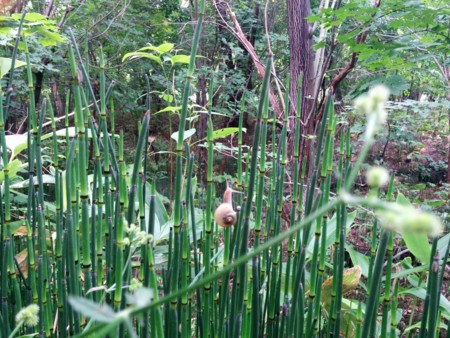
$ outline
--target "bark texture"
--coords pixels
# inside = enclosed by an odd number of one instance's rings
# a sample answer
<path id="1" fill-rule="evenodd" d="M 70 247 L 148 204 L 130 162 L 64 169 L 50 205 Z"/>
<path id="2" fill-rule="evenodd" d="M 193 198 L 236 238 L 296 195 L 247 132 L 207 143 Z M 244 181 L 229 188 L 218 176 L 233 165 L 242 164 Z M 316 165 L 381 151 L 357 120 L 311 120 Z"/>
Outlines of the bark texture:
<path id="1" fill-rule="evenodd" d="M 306 19 L 310 14 L 310 1 L 287 0 L 287 10 L 288 34 L 290 49 L 290 83 L 289 126 L 290 132 L 288 138 L 288 151 L 289 157 L 292 157 L 294 144 L 295 131 L 295 119 L 300 113 L 301 119 L 302 127 L 301 135 L 313 134 L 314 124 L 313 112 L 314 104 L 314 85 L 313 70 L 314 66 L 313 61 L 313 53 L 312 28 Z M 301 137 L 300 146 L 301 144 L 301 159 L 305 156 L 309 156 L 311 144 L 305 137 Z M 301 89 L 301 100 L 300 107 L 297 107 L 297 98 L 299 91 L 299 79 L 301 74 L 303 74 Z"/>

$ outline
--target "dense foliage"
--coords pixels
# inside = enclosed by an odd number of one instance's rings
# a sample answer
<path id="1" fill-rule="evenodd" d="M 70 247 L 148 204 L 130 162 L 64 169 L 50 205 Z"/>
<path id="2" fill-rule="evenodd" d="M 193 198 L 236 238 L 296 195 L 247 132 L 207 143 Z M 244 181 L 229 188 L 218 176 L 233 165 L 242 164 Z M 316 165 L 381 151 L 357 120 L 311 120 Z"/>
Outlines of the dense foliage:
<path id="1" fill-rule="evenodd" d="M 0 253 L 0 337 L 32 336 L 47 337 L 229 337 L 338 337 L 449 336 L 449 217 L 450 29 L 450 10 L 446 0 L 390 1 L 237 1 L 64 1 L 4 2 L 0 19 Z"/>

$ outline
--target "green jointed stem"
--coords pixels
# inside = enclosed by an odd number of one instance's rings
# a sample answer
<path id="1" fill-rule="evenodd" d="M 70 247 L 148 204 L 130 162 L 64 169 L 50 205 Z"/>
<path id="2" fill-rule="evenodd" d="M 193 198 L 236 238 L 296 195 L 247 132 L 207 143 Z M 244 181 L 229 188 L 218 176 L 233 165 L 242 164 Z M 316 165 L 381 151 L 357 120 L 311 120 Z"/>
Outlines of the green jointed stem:
<path id="1" fill-rule="evenodd" d="M 440 295 L 439 274 L 439 254 L 437 251 L 437 246 L 438 238 L 434 238 L 432 243 L 430 259 L 430 267 L 428 279 L 427 284 L 427 292 L 424 305 L 420 337 L 434 338 L 436 335 L 436 330 L 438 311 L 438 304 Z M 424 329 L 423 321 L 427 321 L 427 330 Z"/>
<path id="2" fill-rule="evenodd" d="M 372 276 L 373 276 L 370 287 L 368 300 L 366 304 L 366 309 L 363 322 L 362 329 L 361 337 L 367 337 L 370 331 L 371 325 L 375 325 L 375 316 L 376 318 L 375 305 L 376 299 L 379 295 L 379 291 L 382 273 L 383 264 L 386 251 L 390 234 L 388 230 L 383 229 L 382 231 L 380 240 L 376 255 Z"/>
<path id="3" fill-rule="evenodd" d="M 82 251 L 82 259 L 81 266 L 85 276 L 84 289 L 86 294 L 92 285 L 91 274 L 92 265 L 91 256 L 91 249 L 89 223 L 89 195 L 88 188 L 87 165 L 88 154 L 85 121 L 85 117 L 83 113 L 83 106 L 81 94 L 81 90 L 78 75 L 78 70 L 75 62 L 75 58 L 73 52 L 73 48 L 69 45 L 69 53 L 73 84 L 72 88 L 74 93 L 75 103 L 75 120 L 77 125 L 78 137 L 78 145 L 79 153 L 76 159 L 79 178 L 81 209 L 81 239 L 82 243 L 81 247 Z M 92 298 L 92 294 L 91 294 L 86 297 Z"/>
<path id="4" fill-rule="evenodd" d="M 320 238 L 325 239 L 326 234 L 321 234 L 322 230 L 324 219 L 321 217 L 316 220 L 315 238 L 311 263 L 311 273 L 310 288 L 306 326 L 306 334 L 311 336 L 313 329 L 313 321 L 318 314 L 317 310 L 319 299 L 316 299 L 316 293 L 319 292 L 321 285 L 319 278 L 318 279 L 320 271 L 318 264 L 319 256 L 319 248 L 323 254 L 324 252 L 324 247 L 322 251 L 321 245 L 323 245 L 324 241 L 319 242 Z M 319 206 L 326 204 L 327 198 L 328 197 L 325 182 L 328 171 L 328 154 L 332 151 L 331 148 L 332 142 L 334 142 L 334 138 L 332 138 L 334 114 L 334 102 L 332 101 L 332 97 L 329 97 L 330 102 L 326 105 L 328 119 L 327 128 L 327 132 L 322 161 L 321 180 L 321 196 L 319 202 Z"/>
<path id="5" fill-rule="evenodd" d="M 11 64 L 9 72 L 8 87 L 5 102 L 5 106 L 4 104 L 5 110 L 3 111 L 4 117 L 4 121 L 7 121 L 9 114 L 10 99 L 13 93 L 13 85 L 15 66 L 16 58 L 19 46 L 19 43 L 21 39 L 21 34 L 23 25 L 27 11 L 23 10 L 21 18 L 18 26 L 17 31 L 16 37 L 13 50 L 11 56 Z M 24 40 L 24 41 L 26 45 L 26 40 Z"/>
<path id="6" fill-rule="evenodd" d="M 261 127 L 262 116 L 264 108 L 265 99 L 268 94 L 268 86 L 270 78 L 270 72 L 272 59 L 269 55 L 266 67 L 266 71 L 263 82 L 262 87 L 258 110 L 251 154 L 251 162 L 249 171 L 249 175 L 247 193 L 243 211 L 243 223 L 237 223 L 242 225 L 240 242 L 239 247 L 239 255 L 242 256 L 247 252 L 249 228 L 249 221 L 255 187 L 255 181 L 257 168 L 256 165 L 259 151 Z M 232 322 L 240 312 L 242 314 L 244 303 L 245 286 L 247 279 L 247 271 L 245 266 L 241 266 L 237 272 L 237 288 L 236 293 L 233 287 L 233 292 L 235 299 L 235 304 L 237 312 L 233 310 L 232 313 Z M 238 324 L 239 320 L 235 320 L 234 326 L 232 323 L 232 335 L 235 335 L 241 330 Z"/>

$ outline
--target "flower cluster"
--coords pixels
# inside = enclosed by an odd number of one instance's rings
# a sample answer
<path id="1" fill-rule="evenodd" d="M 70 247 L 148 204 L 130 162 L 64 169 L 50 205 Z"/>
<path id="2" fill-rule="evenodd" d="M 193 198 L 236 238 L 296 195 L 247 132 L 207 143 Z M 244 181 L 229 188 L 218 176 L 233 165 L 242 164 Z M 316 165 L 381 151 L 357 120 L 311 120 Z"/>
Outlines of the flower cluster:
<path id="1" fill-rule="evenodd" d="M 140 282 L 137 278 L 133 278 L 130 283 L 129 290 L 131 292 L 133 292 L 139 288 L 142 287 L 142 282 Z"/>
<path id="2" fill-rule="evenodd" d="M 369 120 L 373 119 L 373 125 L 369 124 L 366 133 L 367 137 L 371 138 L 376 130 L 382 126 L 386 121 L 387 117 L 387 113 L 385 109 L 385 105 L 389 97 L 389 92 L 388 88 L 382 85 L 377 85 L 369 90 L 367 94 L 364 94 L 360 96 L 354 101 L 354 105 L 357 110 L 367 115 Z"/>
<path id="3" fill-rule="evenodd" d="M 407 232 L 423 233 L 433 237 L 439 236 L 442 231 L 442 224 L 439 218 L 434 215 L 417 209 L 412 206 L 406 206 L 398 204 L 392 204 L 391 208 L 377 211 L 376 214 L 381 223 L 385 228 L 402 233 Z"/>
<path id="4" fill-rule="evenodd" d="M 23 323 L 25 325 L 31 327 L 36 326 L 39 322 L 39 315 L 38 317 L 39 310 L 39 306 L 36 304 L 32 304 L 22 309 L 17 313 L 15 320 L 16 319 L 17 324 Z"/>
<path id="5" fill-rule="evenodd" d="M 366 174 L 366 176 L 367 182 L 369 186 L 375 188 L 379 188 L 385 186 L 389 181 L 389 174 L 387 170 L 383 167 L 375 166 L 368 170 Z"/>
<path id="6" fill-rule="evenodd" d="M 145 231 L 141 231 L 139 227 L 134 224 L 131 224 L 126 230 L 132 240 L 132 243 L 138 247 L 144 245 L 145 245 L 153 240 L 153 236 Z M 129 246 L 130 242 L 128 242 Z"/>

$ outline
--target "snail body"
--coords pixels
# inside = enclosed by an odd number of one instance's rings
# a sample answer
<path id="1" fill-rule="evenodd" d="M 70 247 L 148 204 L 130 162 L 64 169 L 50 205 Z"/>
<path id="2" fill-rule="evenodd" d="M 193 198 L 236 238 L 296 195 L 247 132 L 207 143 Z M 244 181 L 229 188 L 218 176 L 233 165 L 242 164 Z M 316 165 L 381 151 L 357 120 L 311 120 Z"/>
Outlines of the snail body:
<path id="1" fill-rule="evenodd" d="M 229 227 L 235 224 L 237 220 L 237 216 L 236 212 L 233 208 L 232 201 L 232 194 L 233 190 L 229 187 L 226 188 L 223 198 L 223 203 L 218 206 L 215 211 L 215 219 L 218 224 L 223 227 Z"/>

